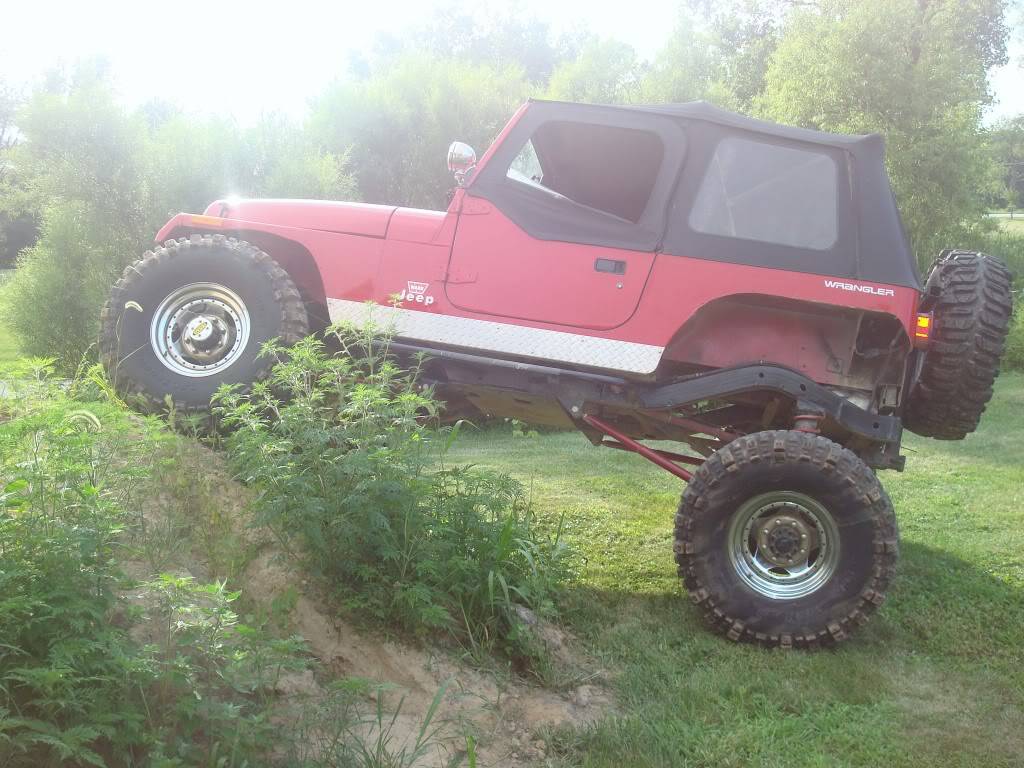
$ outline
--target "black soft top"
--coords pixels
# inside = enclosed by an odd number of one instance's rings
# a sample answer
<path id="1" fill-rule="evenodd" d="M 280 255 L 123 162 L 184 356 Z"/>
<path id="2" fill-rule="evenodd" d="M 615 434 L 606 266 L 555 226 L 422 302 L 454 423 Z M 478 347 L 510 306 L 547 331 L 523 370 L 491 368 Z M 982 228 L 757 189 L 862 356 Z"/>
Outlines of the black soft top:
<path id="1" fill-rule="evenodd" d="M 774 123 L 742 115 L 723 109 L 704 101 L 695 101 L 684 103 L 653 105 L 600 105 L 605 108 L 628 110 L 710 122 L 739 129 L 796 141 L 816 143 L 839 147 L 847 147 L 864 143 L 877 142 L 880 149 L 884 149 L 884 142 L 879 134 L 856 135 L 836 134 Z M 539 102 L 569 105 L 569 103 L 543 100 L 533 100 Z M 574 104 L 571 106 L 588 106 Z"/>
<path id="2" fill-rule="evenodd" d="M 536 99 L 468 191 L 491 200 L 535 237 L 643 250 L 868 281 L 921 289 L 917 267 L 907 241 L 884 164 L 885 143 L 881 135 L 840 135 L 781 125 L 737 114 L 702 101 L 659 105 L 592 105 Z M 783 242 L 760 241 L 739 236 L 725 236 L 693 220 L 694 211 L 703 210 L 706 217 L 714 217 L 715 203 L 699 190 L 722 141 L 728 137 L 764 143 L 821 153 L 835 160 L 837 222 L 834 242 L 828 247 L 803 247 Z M 659 134 L 666 149 L 661 159 L 667 177 L 656 182 L 647 214 L 633 222 L 598 221 L 593 211 L 580 211 L 578 216 L 567 208 L 552 217 L 549 204 L 537 204 L 504 182 L 506 170 L 528 138 L 532 140 L 539 155 L 543 152 L 544 124 L 563 121 L 612 125 L 650 130 Z M 786 227 L 812 217 L 812 210 L 771 211 L 771 206 L 747 209 L 746 216 L 763 217 L 762 226 Z M 750 176 L 752 186 L 758 174 L 756 153 L 748 166 L 733 166 L 733 185 Z"/>

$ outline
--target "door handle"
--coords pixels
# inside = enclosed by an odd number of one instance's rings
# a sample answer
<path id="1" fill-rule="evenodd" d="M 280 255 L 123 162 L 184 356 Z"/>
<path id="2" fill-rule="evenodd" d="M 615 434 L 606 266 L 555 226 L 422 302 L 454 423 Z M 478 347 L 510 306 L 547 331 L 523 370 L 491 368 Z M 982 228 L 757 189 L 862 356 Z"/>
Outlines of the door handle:
<path id="1" fill-rule="evenodd" d="M 626 262 L 623 260 L 616 260 L 604 258 L 596 258 L 594 265 L 595 271 L 608 273 L 618 275 L 624 275 L 626 270 Z"/>

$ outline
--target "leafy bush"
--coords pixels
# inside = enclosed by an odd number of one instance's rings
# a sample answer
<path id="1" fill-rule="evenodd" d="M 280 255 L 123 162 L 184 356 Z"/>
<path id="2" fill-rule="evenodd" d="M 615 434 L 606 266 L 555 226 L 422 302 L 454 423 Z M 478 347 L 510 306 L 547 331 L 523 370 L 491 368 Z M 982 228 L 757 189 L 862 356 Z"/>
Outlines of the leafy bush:
<path id="1" fill-rule="evenodd" d="M 1024 371 L 1024 309 L 1018 304 L 1008 338 L 1002 364 L 1002 369 Z"/>
<path id="2" fill-rule="evenodd" d="M 366 202 L 445 208 L 452 179 L 442 162 L 447 147 L 453 139 L 465 140 L 481 154 L 528 94 L 529 88 L 519 67 L 509 63 L 474 64 L 444 56 L 407 52 L 381 61 L 370 78 L 342 78 L 328 87 L 314 103 L 308 129 L 312 138 L 338 155 L 349 154 L 362 197 Z"/>
<path id="3" fill-rule="evenodd" d="M 520 603 L 542 612 L 553 611 L 552 597 L 566 573 L 566 552 L 558 532 L 543 536 L 518 484 L 509 477 L 472 468 L 443 466 L 444 451 L 458 431 L 438 432 L 427 425 L 438 409 L 430 393 L 417 383 L 417 369 L 403 370 L 388 353 L 386 341 L 374 338 L 373 330 L 330 329 L 345 351 L 330 357 L 321 342 L 309 337 L 287 352 L 272 343 L 263 352 L 277 359 L 269 381 L 256 385 L 249 395 L 226 389 L 217 394 L 215 409 L 232 432 L 226 441 L 240 476 L 259 490 L 257 518 L 271 527 L 286 547 L 300 547 L 309 570 L 339 588 L 345 603 L 414 632 L 444 631 L 475 649 L 500 647 L 511 653 L 526 651 L 527 642 L 515 632 L 514 605 Z"/>
<path id="4" fill-rule="evenodd" d="M 124 447 L 130 461 L 132 446 L 117 446 L 118 440 L 109 430 L 93 431 L 101 423 L 93 412 L 78 409 L 73 403 L 57 401 L 54 406 L 31 412 L 0 426 L 0 645 L 0 758 L 7 765 L 19 755 L 26 765 L 63 761 L 102 764 L 93 744 L 101 739 L 128 744 L 141 740 L 142 710 L 113 704 L 123 697 L 133 698 L 128 687 L 141 671 L 125 644 L 123 631 L 105 621 L 114 607 L 117 572 L 111 565 L 119 533 L 128 522 L 125 503 L 138 482 L 134 461 L 122 468 L 112 461 L 116 447 Z"/>
<path id="5" fill-rule="evenodd" d="M 1003 259 L 1013 273 L 1014 279 L 1014 285 L 1018 293 L 1024 285 L 1024 235 L 998 228 L 976 227 L 962 244 L 958 246 L 995 255 Z"/>
<path id="6" fill-rule="evenodd" d="M 160 226 L 173 214 L 182 210 L 202 211 L 213 199 L 230 195 L 277 197 L 350 198 L 357 194 L 344 147 L 334 154 L 312 143 L 306 134 L 280 117 L 267 117 L 246 130 L 227 119 L 186 117 L 173 108 L 150 105 L 132 111 L 119 104 L 107 72 L 87 62 L 79 65 L 69 77 L 54 76 L 35 89 L 18 114 L 18 130 L 24 140 L 5 152 L 0 169 L 10 168 L 11 179 L 0 188 L 0 217 L 39 223 L 39 240 L 21 253 L 16 277 L 4 291 L 0 315 L 17 336 L 24 353 L 53 356 L 64 373 L 74 372 L 98 335 L 99 311 L 119 273 L 148 247 Z"/>
<path id="7" fill-rule="evenodd" d="M 238 623 L 230 605 L 236 596 L 221 585 L 196 585 L 186 578 L 164 576 L 139 588 L 128 610 L 119 595 L 128 585 L 119 565 L 129 531 L 140 521 L 139 500 L 153 492 L 149 480 L 173 438 L 155 421 L 132 418 L 116 406 L 100 402 L 82 404 L 49 380 L 46 361 L 30 361 L 0 374 L 14 390 L 0 401 L 0 766 L 29 766 L 242 765 L 267 752 L 284 738 L 266 716 L 269 693 L 280 670 L 302 664 L 297 640 L 271 638 Z"/>
<path id="8" fill-rule="evenodd" d="M 19 339 L 19 347 L 25 354 L 56 357 L 63 373 L 72 373 L 88 353 L 97 336 L 98 309 L 123 265 L 124 253 L 130 252 L 123 242 L 103 242 L 103 227 L 97 227 L 88 208 L 69 203 L 63 206 L 51 208 L 44 214 L 39 243 L 22 253 L 18 268 L 3 289 L 3 305 L 0 309 L 3 324 L 11 329 Z"/>
<path id="9" fill-rule="evenodd" d="M 165 574 L 138 590 L 146 605 L 148 626 L 156 629 L 137 652 L 141 669 L 139 702 L 146 713 L 144 740 L 150 764 L 168 768 L 193 765 L 247 766 L 288 740 L 291 723 L 281 712 L 273 720 L 269 717 L 276 684 L 284 672 L 305 668 L 304 643 L 297 637 L 276 639 L 240 622 L 231 605 L 241 593 L 228 591 L 223 583 L 201 585 L 189 578 Z"/>

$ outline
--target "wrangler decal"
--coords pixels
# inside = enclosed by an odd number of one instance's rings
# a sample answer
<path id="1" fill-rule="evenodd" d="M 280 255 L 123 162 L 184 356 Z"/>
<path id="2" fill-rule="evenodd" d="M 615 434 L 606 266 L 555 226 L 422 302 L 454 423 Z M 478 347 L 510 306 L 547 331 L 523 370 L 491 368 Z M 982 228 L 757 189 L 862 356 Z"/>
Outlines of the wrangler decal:
<path id="1" fill-rule="evenodd" d="M 834 280 L 828 279 L 824 279 L 824 285 L 829 288 L 838 289 L 846 291 L 864 293 L 880 296 L 895 296 L 894 290 L 890 288 L 883 288 L 862 284 Z"/>

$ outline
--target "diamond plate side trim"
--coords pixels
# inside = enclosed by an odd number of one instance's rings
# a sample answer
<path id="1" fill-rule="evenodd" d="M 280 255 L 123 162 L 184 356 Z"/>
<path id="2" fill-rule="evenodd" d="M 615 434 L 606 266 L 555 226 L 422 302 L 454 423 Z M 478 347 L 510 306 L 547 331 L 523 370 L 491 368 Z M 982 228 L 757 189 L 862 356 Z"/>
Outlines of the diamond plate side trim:
<path id="1" fill-rule="evenodd" d="M 511 355 L 646 375 L 655 371 L 661 359 L 664 347 L 483 320 L 446 315 L 339 299 L 328 298 L 328 308 L 332 322 L 346 321 L 361 325 L 372 315 L 374 322 L 385 329 L 392 330 L 398 338 L 446 345 L 495 354 Z"/>

